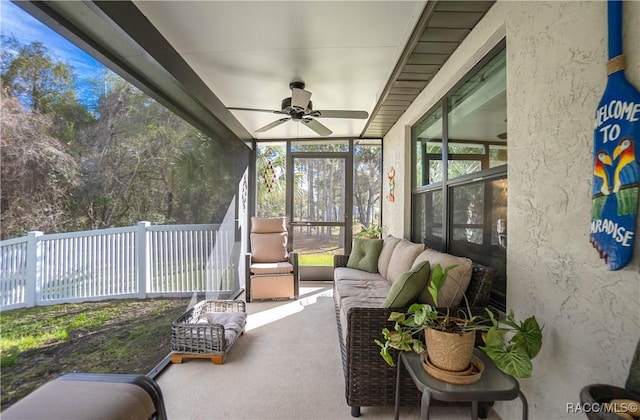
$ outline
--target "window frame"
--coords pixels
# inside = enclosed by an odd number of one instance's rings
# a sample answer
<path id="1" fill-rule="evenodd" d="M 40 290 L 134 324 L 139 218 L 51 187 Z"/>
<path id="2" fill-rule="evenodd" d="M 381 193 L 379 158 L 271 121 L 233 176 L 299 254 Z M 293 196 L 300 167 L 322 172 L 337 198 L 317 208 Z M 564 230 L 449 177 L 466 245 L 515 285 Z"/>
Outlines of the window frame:
<path id="1" fill-rule="evenodd" d="M 449 101 L 451 96 L 461 86 L 474 76 L 490 61 L 506 48 L 506 38 L 504 38 L 492 49 L 429 109 L 411 128 L 411 198 L 410 202 L 411 210 L 411 240 L 423 242 L 416 237 L 414 229 L 417 218 L 417 197 L 423 194 L 442 192 L 442 241 L 438 249 L 443 252 L 447 252 L 452 248 L 453 234 L 452 188 L 479 183 L 486 183 L 502 179 L 506 180 L 508 185 L 508 163 L 449 179 L 449 160 L 454 157 L 458 160 L 478 160 L 479 155 L 453 154 L 449 153 L 449 143 L 462 143 L 466 140 L 449 140 Z M 418 174 L 417 159 L 417 128 L 437 112 L 441 113 L 442 125 L 442 137 L 441 154 L 427 153 L 422 153 L 422 174 Z M 418 185 L 418 175 L 424 180 L 429 181 L 429 162 L 436 157 L 442 159 L 442 181 Z M 491 305 L 501 310 L 506 309 L 506 249 L 505 251 L 505 295 L 492 289 L 491 294 Z M 482 156 L 481 167 L 489 164 L 490 154 L 489 145 L 487 142 L 485 152 Z M 482 141 L 468 141 L 471 143 L 482 144 Z M 488 224 L 485 219 L 483 225 Z M 484 208 L 488 205 L 485 201 Z"/>

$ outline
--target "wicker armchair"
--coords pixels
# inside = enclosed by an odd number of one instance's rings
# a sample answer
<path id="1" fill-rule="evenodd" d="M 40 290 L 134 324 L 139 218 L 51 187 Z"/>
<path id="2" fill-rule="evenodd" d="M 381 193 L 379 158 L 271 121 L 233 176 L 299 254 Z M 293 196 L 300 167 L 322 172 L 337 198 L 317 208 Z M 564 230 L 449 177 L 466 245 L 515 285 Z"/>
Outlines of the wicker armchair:
<path id="1" fill-rule="evenodd" d="M 388 320 L 390 313 L 396 311 L 402 311 L 409 308 L 369 308 L 361 307 L 351 308 L 347 314 L 347 335 L 344 341 L 340 320 L 339 303 L 334 292 L 334 300 L 339 338 L 345 381 L 345 391 L 347 404 L 351 407 L 351 415 L 358 418 L 361 406 L 387 406 L 395 404 L 395 390 L 396 368 L 388 366 L 380 356 L 380 349 L 374 342 L 375 338 L 380 338 L 382 329 L 391 325 Z M 471 281 L 465 293 L 474 314 L 484 313 L 484 308 L 488 307 L 493 272 L 491 268 L 474 263 Z M 405 374 L 402 385 L 401 405 L 420 405 L 421 395 L 409 376 Z M 348 256 L 338 255 L 334 257 L 334 268 L 347 266 Z"/>
<path id="2" fill-rule="evenodd" d="M 593 384 L 583 387 L 580 392 L 580 400 L 583 405 L 591 407 L 602 406 L 614 399 L 623 399 L 636 401 L 640 401 L 640 340 L 638 342 L 624 388 L 618 386 L 607 384 Z M 614 413 L 603 410 L 592 410 L 585 413 L 588 419 L 593 420 L 619 420 L 621 417 Z M 626 411 L 629 407 L 620 407 Z"/>

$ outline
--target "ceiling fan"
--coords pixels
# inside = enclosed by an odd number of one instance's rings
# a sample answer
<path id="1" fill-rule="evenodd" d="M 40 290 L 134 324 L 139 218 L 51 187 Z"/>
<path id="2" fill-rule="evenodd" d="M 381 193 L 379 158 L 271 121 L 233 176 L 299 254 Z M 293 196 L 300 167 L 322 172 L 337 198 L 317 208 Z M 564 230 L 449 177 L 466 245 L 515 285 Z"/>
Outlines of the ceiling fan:
<path id="1" fill-rule="evenodd" d="M 256 130 L 257 133 L 262 133 L 280 125 L 290 120 L 301 122 L 321 136 L 326 136 L 332 134 L 331 130 L 316 120 L 316 118 L 334 118 L 365 119 L 369 117 L 368 112 L 364 111 L 334 110 L 314 110 L 312 107 L 311 96 L 311 92 L 304 90 L 305 84 L 300 81 L 293 81 L 289 86 L 292 92 L 291 96 L 282 100 L 281 106 L 281 110 L 275 110 L 248 108 L 229 107 L 229 110 L 251 111 L 266 112 L 277 114 L 287 115 L 287 117 L 281 118 L 270 123 Z"/>

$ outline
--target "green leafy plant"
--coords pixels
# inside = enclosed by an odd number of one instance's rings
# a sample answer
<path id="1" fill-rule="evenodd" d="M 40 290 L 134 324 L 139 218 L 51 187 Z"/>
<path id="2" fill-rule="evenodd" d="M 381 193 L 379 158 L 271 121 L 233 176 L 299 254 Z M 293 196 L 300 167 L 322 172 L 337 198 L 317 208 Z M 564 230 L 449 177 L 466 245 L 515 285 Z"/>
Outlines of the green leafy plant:
<path id="1" fill-rule="evenodd" d="M 542 329 L 533 315 L 522 322 L 518 323 L 512 310 L 504 319 L 498 319 L 490 310 L 486 309 L 487 316 L 473 316 L 465 295 L 466 313 L 462 310 L 453 318 L 450 314 L 450 307 L 445 307 L 443 313 L 429 304 L 414 304 L 409 307 L 406 313 L 392 312 L 388 320 L 395 323 L 394 329 L 382 328 L 383 341 L 373 340 L 381 349 L 380 353 L 385 362 L 391 366 L 395 365 L 390 349 L 420 353 L 424 351 L 423 338 L 420 333 L 426 329 L 431 328 L 446 332 L 461 334 L 468 331 L 481 331 L 486 345 L 480 347 L 501 371 L 513 376 L 521 378 L 530 377 L 532 373 L 532 360 L 538 353 L 542 344 Z M 438 263 L 433 269 L 433 275 L 428 289 L 437 307 L 437 294 L 447 280 L 449 271 L 457 266 L 453 265 L 443 269 Z"/>
<path id="2" fill-rule="evenodd" d="M 385 228 L 383 226 L 375 225 L 366 226 L 361 224 L 361 231 L 356 234 L 356 237 L 360 237 L 370 239 L 381 239 L 382 235 Z"/>

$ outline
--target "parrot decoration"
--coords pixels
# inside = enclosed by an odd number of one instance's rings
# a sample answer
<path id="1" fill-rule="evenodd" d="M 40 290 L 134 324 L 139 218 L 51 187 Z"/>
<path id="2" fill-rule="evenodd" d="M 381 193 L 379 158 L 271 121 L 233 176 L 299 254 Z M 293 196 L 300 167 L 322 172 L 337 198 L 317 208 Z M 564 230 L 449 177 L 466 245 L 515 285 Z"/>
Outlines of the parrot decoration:
<path id="1" fill-rule="evenodd" d="M 606 87 L 595 113 L 591 224 L 590 241 L 607 265 L 609 270 L 617 270 L 626 266 L 632 258 L 634 244 L 637 228 L 636 220 L 640 187 L 640 160 L 637 153 L 637 142 L 640 138 L 640 93 L 626 79 L 624 73 L 625 62 L 622 50 L 622 0 L 608 0 L 609 42 L 609 60 L 607 64 L 608 77 Z"/>

